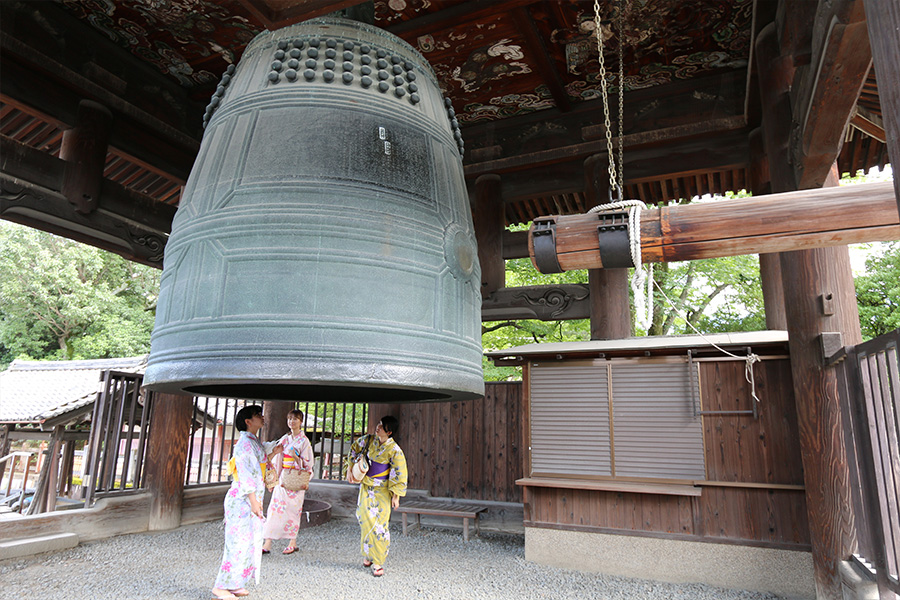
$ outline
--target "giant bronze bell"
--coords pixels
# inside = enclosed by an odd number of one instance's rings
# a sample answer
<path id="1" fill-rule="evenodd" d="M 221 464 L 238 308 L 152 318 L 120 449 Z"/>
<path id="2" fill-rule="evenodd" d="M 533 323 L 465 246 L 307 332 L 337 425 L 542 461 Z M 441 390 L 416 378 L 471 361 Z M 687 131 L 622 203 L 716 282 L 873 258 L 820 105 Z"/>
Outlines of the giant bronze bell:
<path id="1" fill-rule="evenodd" d="M 346 402 L 399 402 L 474 398 L 483 394 L 480 335 L 480 272 L 461 159 L 462 143 L 453 109 L 444 101 L 432 69 L 418 52 L 394 35 L 361 23 L 328 17 L 257 35 L 235 68 L 229 68 L 207 110 L 205 133 L 166 247 L 156 322 L 144 383 L 153 390 L 225 397 Z"/>

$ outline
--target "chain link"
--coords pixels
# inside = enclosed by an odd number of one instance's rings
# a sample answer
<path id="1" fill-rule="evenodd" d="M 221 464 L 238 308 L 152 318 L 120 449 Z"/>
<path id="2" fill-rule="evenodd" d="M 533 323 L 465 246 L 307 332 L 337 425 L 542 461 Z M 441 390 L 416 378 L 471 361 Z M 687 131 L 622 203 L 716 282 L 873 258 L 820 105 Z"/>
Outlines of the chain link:
<path id="1" fill-rule="evenodd" d="M 618 29 L 618 54 L 619 66 L 618 79 L 619 83 L 618 96 L 619 105 L 618 118 L 618 180 L 620 192 L 624 195 L 624 95 L 624 89 L 625 85 L 624 76 L 624 20 L 625 0 L 618 0 L 617 31 Z"/>
<path id="2" fill-rule="evenodd" d="M 595 26 L 595 32 L 599 57 L 599 75 L 601 86 L 601 93 L 604 110 L 604 124 L 606 133 L 608 156 L 608 169 L 610 181 L 610 190 L 617 188 L 616 163 L 612 141 L 612 134 L 610 120 L 610 113 L 608 103 L 608 84 L 606 78 L 606 71 L 603 50 L 603 38 L 601 26 L 600 9 L 600 5 L 599 0 L 594 0 Z"/>

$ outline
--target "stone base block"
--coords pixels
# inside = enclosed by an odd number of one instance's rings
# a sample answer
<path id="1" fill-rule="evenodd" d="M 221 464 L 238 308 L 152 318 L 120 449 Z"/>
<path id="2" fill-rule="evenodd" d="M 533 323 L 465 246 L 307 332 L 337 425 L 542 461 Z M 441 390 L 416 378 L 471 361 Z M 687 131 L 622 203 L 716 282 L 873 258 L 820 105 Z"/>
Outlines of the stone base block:
<path id="1" fill-rule="evenodd" d="M 51 535 L 0 541 L 0 560 L 32 555 L 46 552 L 63 550 L 77 546 L 79 542 L 79 535 L 72 533 L 62 533 Z"/>
<path id="2" fill-rule="evenodd" d="M 679 540 L 525 527 L 525 558 L 530 561 L 551 566 L 625 577 L 679 583 L 702 583 L 723 588 L 769 592 L 790 600 L 814 600 L 816 596 L 811 552 Z"/>

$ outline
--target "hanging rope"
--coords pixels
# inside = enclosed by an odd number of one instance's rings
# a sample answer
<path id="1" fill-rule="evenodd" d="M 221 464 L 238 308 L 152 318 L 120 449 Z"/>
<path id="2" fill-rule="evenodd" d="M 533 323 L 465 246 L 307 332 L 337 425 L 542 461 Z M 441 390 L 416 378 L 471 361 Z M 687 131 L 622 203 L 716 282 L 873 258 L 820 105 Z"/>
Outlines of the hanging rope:
<path id="1" fill-rule="evenodd" d="M 635 314 L 636 324 L 644 330 L 648 330 L 652 324 L 653 314 L 653 267 L 652 262 L 647 270 L 644 269 L 641 252 L 640 225 L 641 210 L 647 210 L 646 204 L 639 200 L 624 200 L 607 204 L 595 206 L 586 212 L 589 214 L 627 208 L 629 224 L 629 246 L 632 262 L 635 266 L 630 282 L 635 304 Z"/>
<path id="2" fill-rule="evenodd" d="M 757 354 L 750 352 L 745 356 L 736 355 L 726 350 L 713 342 L 697 329 L 686 316 L 681 314 L 681 312 L 666 294 L 657 282 L 653 281 L 653 284 L 668 304 L 676 313 L 683 318 L 686 324 L 698 335 L 708 343 L 721 352 L 731 357 L 745 361 L 745 378 L 750 387 L 750 394 L 758 408 L 761 402 L 755 391 L 755 378 L 753 365 L 762 360 Z"/>
<path id="3" fill-rule="evenodd" d="M 648 207 L 640 200 L 623 200 L 624 178 L 624 152 L 623 147 L 624 129 L 623 125 L 624 103 L 624 4 L 621 0 L 617 1 L 618 57 L 619 61 L 618 86 L 619 111 L 618 118 L 618 169 L 613 148 L 605 64 L 599 0 L 594 0 L 594 21 L 599 59 L 599 75 L 604 111 L 604 121 L 608 154 L 610 190 L 610 203 L 594 207 L 588 213 L 628 208 L 629 228 L 629 243 L 634 270 L 630 282 L 635 304 L 635 314 L 636 326 L 649 331 L 653 317 L 653 265 L 646 271 L 642 263 L 640 231 L 640 212 Z M 613 202 L 613 190 L 617 191 L 618 201 Z"/>

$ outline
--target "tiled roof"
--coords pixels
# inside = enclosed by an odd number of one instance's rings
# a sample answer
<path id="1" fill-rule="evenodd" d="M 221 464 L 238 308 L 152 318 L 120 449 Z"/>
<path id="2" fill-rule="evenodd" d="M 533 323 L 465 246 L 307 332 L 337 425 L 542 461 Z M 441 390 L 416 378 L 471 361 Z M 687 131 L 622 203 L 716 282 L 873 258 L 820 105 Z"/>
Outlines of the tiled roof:
<path id="1" fill-rule="evenodd" d="M 138 357 L 66 361 L 29 361 L 15 360 L 6 371 L 0 373 L 0 422 L 41 422 L 89 405 L 95 400 L 101 385 L 100 376 L 103 371 L 110 370 L 132 373 L 143 373 L 146 367 L 147 355 Z"/>

